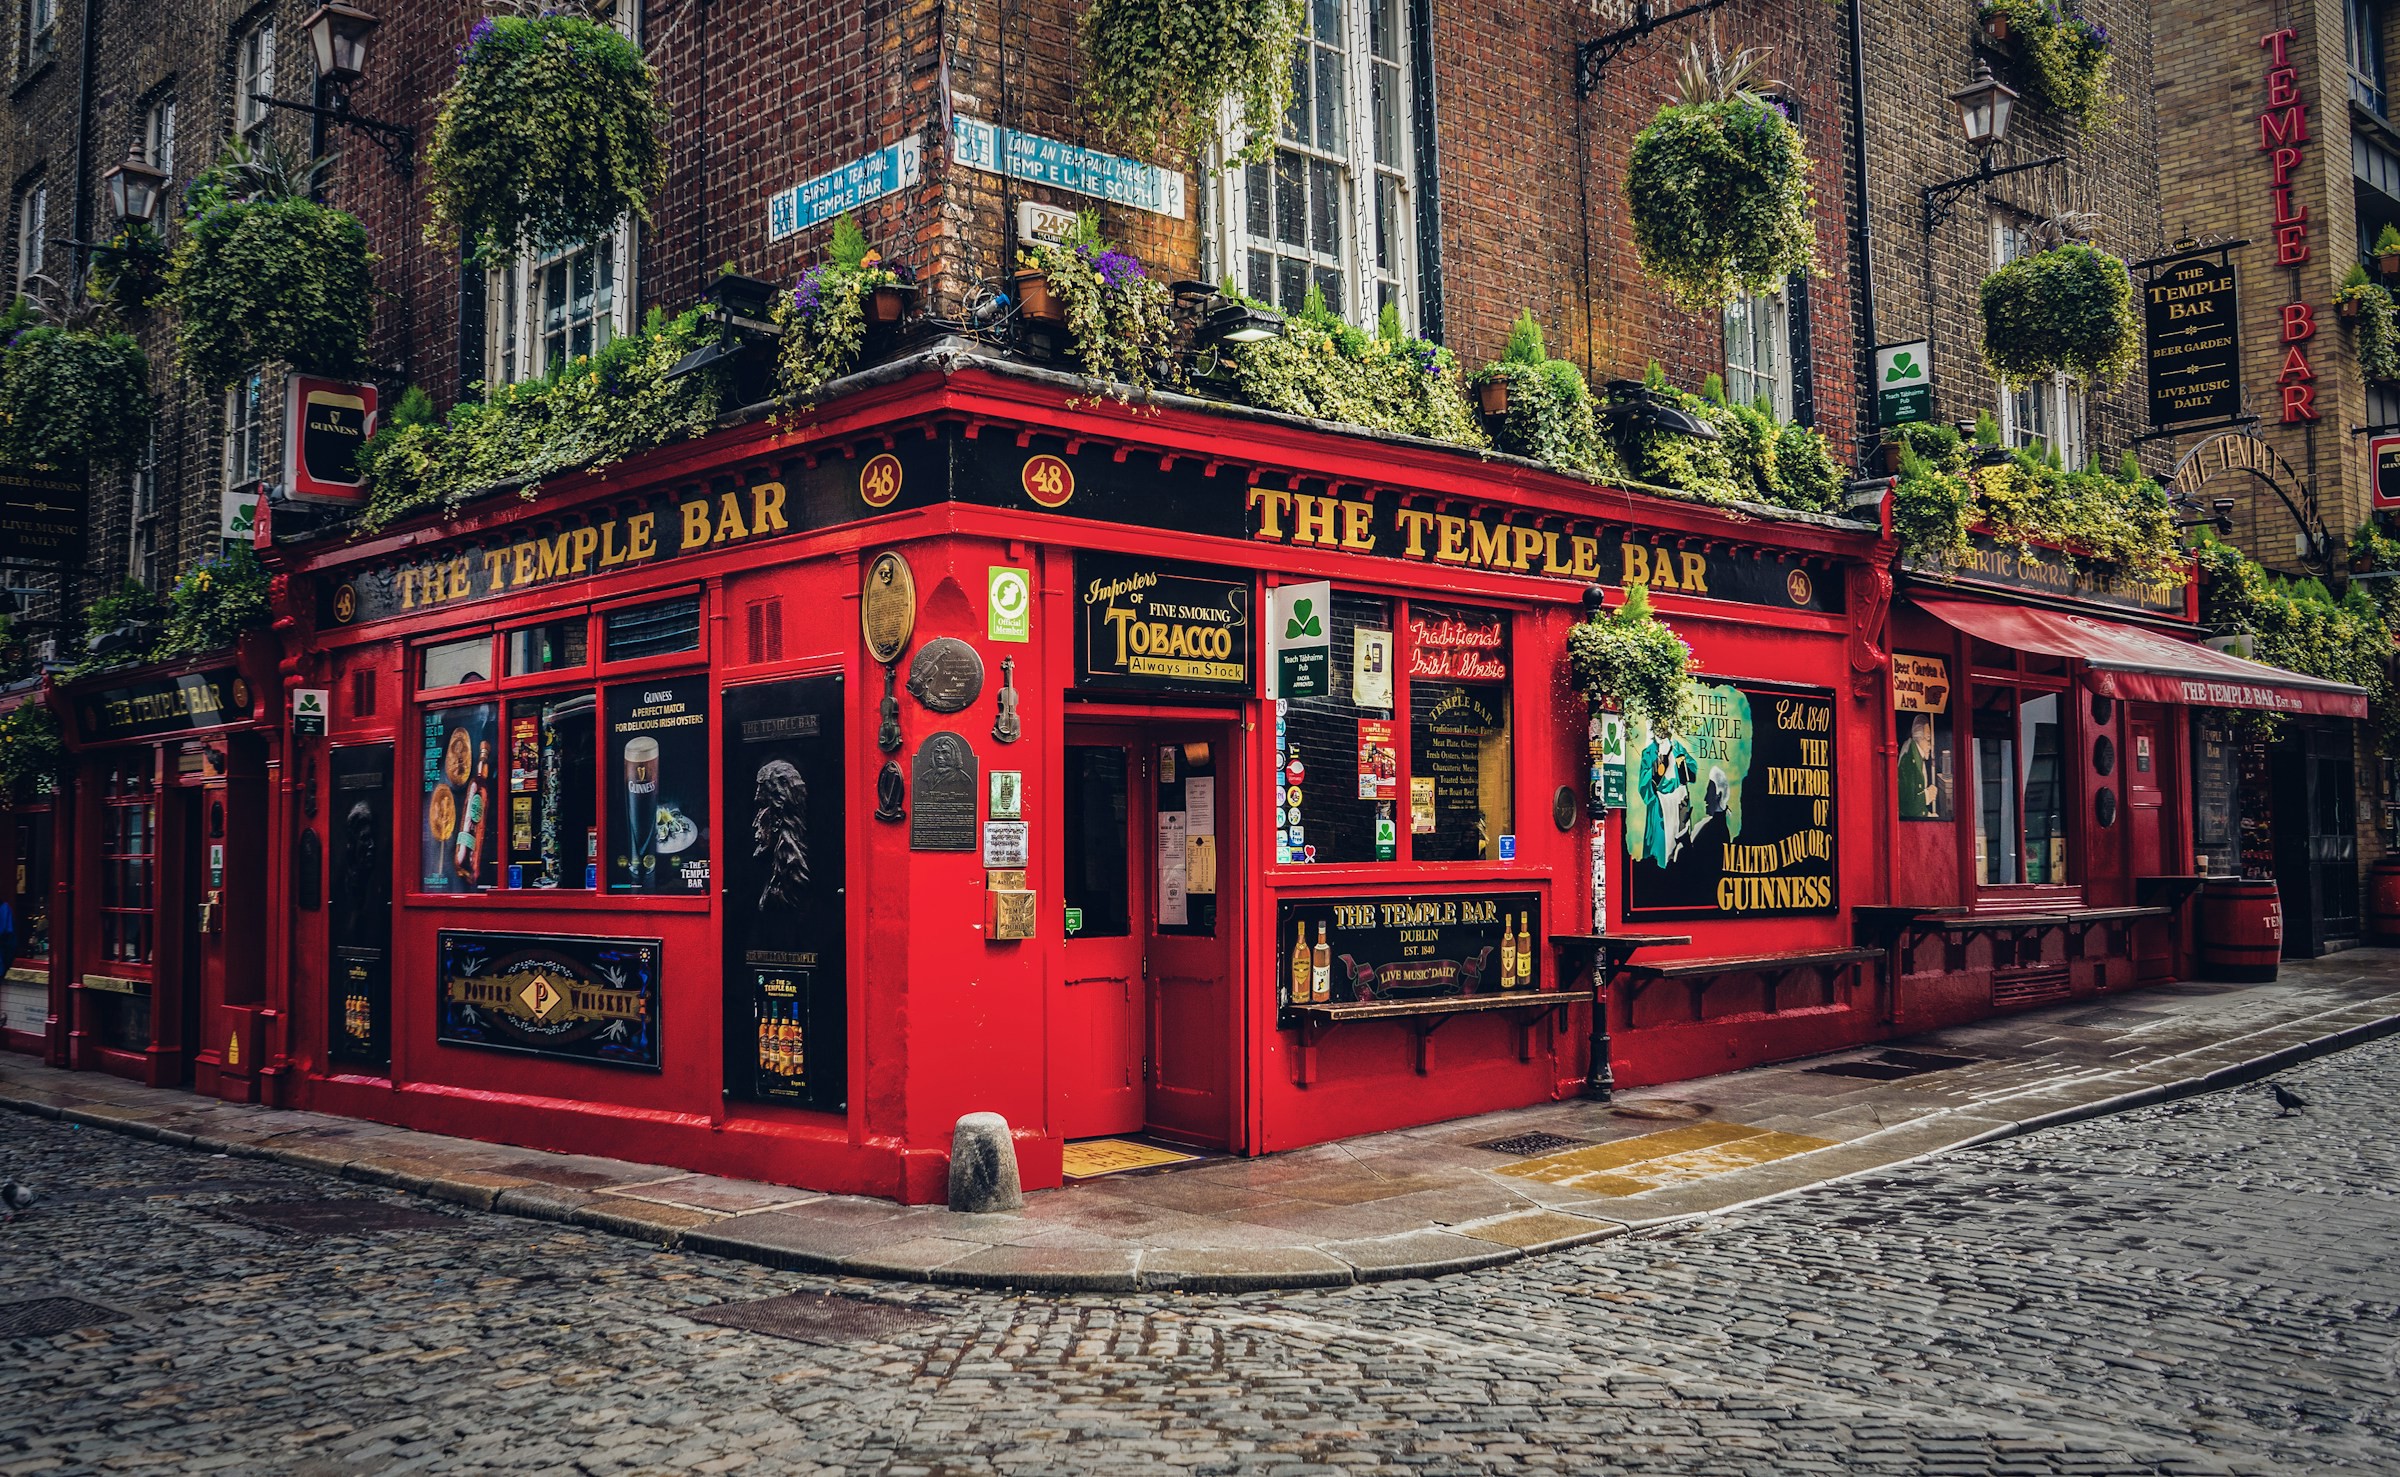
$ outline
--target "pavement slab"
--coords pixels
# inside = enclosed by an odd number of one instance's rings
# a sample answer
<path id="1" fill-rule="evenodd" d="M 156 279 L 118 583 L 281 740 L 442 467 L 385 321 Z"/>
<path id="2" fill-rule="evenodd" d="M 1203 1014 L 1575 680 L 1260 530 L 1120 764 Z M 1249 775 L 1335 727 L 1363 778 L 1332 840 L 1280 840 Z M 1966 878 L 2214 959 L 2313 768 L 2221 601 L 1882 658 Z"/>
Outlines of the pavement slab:
<path id="1" fill-rule="evenodd" d="M 2400 950 L 2363 949 L 2317 961 L 2289 962 L 2272 986 L 2181 982 L 2010 1014 L 1913 1038 L 1715 1077 L 1621 1092 L 1612 1104 L 1569 1101 L 1398 1130 L 1256 1159 L 1210 1157 L 1033 1192 L 1020 1215 L 972 1216 L 625 1161 L 466 1140 L 320 1114 L 219 1103 L 0 1053 L 0 1105 L 196 1151 L 220 1144 L 246 1156 L 510 1215 L 785 1268 L 914 1281 L 1120 1292 L 1143 1287 L 1230 1290 L 1466 1272 L 1524 1254 L 1548 1254 L 1631 1227 L 1661 1227 L 2048 1127 L 2226 1086 L 2400 1028 Z M 1873 1060 L 1895 1048 L 1959 1058 L 1958 1064 L 1891 1081 L 1814 1069 Z M 1513 1158 L 1482 1145 L 1538 1131 L 1579 1141 L 1555 1153 Z"/>

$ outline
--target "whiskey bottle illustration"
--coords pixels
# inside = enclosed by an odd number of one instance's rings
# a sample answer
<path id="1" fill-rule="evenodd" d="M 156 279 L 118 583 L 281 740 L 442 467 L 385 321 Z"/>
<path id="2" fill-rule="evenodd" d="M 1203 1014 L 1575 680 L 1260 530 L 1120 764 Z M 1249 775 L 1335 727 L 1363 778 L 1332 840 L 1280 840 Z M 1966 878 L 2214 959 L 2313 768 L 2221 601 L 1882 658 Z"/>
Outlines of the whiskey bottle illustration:
<path id="1" fill-rule="evenodd" d="M 1289 1002 L 1296 1005 L 1310 1002 L 1313 997 L 1311 978 L 1311 955 L 1308 943 L 1306 923 L 1304 919 L 1298 925 L 1290 963 Z"/>
<path id="2" fill-rule="evenodd" d="M 1517 979 L 1520 987 L 1530 988 L 1534 981 L 1534 947 L 1530 932 L 1530 916 L 1529 911 L 1520 915 L 1517 937 L 1516 964 Z"/>
<path id="3" fill-rule="evenodd" d="M 1499 976 L 1498 983 L 1501 990 L 1513 989 L 1517 982 L 1517 946 L 1514 928 L 1503 918 L 1503 935 L 1500 943 Z"/>
<path id="4" fill-rule="evenodd" d="M 1331 999 L 1331 955 L 1325 922 L 1319 922 L 1310 965 L 1310 987 L 1313 1000 L 1319 1004 Z"/>

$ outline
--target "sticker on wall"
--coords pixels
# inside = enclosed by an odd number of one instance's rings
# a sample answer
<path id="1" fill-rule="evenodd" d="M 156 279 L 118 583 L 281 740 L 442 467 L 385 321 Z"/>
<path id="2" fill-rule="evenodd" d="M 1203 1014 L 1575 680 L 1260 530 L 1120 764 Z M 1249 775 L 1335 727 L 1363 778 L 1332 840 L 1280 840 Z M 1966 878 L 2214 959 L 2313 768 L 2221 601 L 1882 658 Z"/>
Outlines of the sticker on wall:
<path id="1" fill-rule="evenodd" d="M 1270 634 L 1274 644 L 1276 695 L 1281 698 L 1324 697 L 1330 692 L 1331 638 L 1331 584 L 1325 580 L 1280 586 L 1270 592 Z"/>
<path id="2" fill-rule="evenodd" d="M 293 733 L 300 736 L 323 736 L 327 730 L 329 695 L 328 689 L 300 688 L 292 692 Z"/>
<path id="3" fill-rule="evenodd" d="M 987 639 L 996 642 L 1025 643 L 1030 641 L 1030 572 L 1014 566 L 990 566 L 987 571 Z"/>

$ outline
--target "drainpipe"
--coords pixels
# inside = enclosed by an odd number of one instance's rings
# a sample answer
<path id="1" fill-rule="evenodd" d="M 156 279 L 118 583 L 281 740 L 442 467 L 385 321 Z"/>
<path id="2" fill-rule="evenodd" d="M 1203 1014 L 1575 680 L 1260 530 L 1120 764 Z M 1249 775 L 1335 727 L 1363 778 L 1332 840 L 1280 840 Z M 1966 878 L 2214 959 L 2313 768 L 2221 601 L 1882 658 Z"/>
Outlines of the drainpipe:
<path id="1" fill-rule="evenodd" d="M 1864 0 L 1849 0 L 1849 68 L 1852 105 L 1850 112 L 1850 143 L 1857 201 L 1853 230 L 1856 291 L 1856 312 L 1860 335 L 1857 376 L 1863 392 L 1859 408 L 1861 469 L 1866 469 L 1868 452 L 1878 438 L 1876 419 L 1875 351 L 1878 341 L 1874 300 L 1874 260 L 1865 118 L 1866 112 L 1863 23 Z"/>
<path id="2" fill-rule="evenodd" d="M 87 202 L 89 190 L 89 152 L 96 59 L 96 39 L 101 0 L 84 0 L 81 30 L 80 74 L 75 137 L 75 181 L 71 237 L 78 242 L 89 240 L 90 211 Z M 70 288 L 70 300 L 80 302 L 83 295 L 84 259 L 79 257 L 76 279 Z"/>

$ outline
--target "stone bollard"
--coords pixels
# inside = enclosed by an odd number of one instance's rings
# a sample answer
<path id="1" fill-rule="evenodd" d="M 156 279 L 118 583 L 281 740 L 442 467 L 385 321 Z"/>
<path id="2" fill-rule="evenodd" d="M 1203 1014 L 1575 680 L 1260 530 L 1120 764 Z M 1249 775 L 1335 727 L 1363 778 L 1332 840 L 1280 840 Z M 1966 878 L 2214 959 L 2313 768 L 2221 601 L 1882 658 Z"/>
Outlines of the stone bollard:
<path id="1" fill-rule="evenodd" d="M 1023 1204 L 1017 1160 L 1009 1127 L 1003 1116 L 988 1111 L 964 1114 L 956 1124 L 948 1188 L 948 1208 L 955 1212 L 982 1213 L 1020 1210 Z"/>

